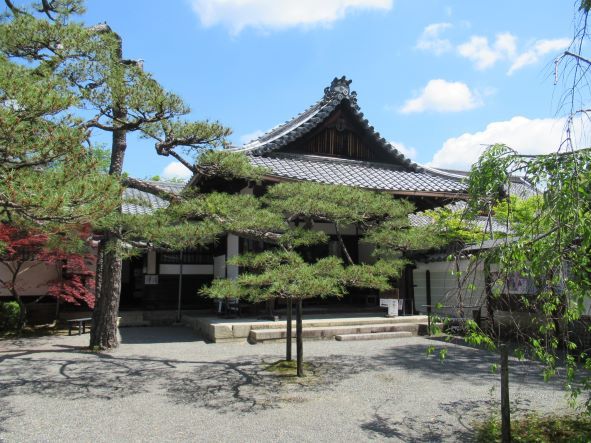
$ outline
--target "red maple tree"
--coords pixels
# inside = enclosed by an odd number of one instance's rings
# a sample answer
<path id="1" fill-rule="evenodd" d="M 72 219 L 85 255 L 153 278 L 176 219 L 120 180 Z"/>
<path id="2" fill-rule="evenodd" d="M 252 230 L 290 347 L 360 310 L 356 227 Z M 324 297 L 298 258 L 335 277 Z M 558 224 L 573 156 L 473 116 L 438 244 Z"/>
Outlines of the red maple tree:
<path id="1" fill-rule="evenodd" d="M 54 246 L 46 234 L 24 229 L 4 223 L 0 223 L 0 266 L 9 272 L 0 273 L 0 288 L 6 289 L 19 304 L 21 310 L 19 322 L 19 330 L 24 324 L 26 313 L 26 307 L 20 293 L 24 280 L 22 274 L 43 263 L 56 266 L 58 278 L 47 282 L 47 294 L 40 295 L 35 301 L 36 302 L 48 295 L 62 302 L 77 305 L 83 304 L 93 309 L 95 299 L 95 273 L 90 267 L 95 261 L 95 256 L 90 252 L 70 252 L 63 248 Z M 82 226 L 76 234 L 81 238 L 88 238 L 89 226 Z"/>

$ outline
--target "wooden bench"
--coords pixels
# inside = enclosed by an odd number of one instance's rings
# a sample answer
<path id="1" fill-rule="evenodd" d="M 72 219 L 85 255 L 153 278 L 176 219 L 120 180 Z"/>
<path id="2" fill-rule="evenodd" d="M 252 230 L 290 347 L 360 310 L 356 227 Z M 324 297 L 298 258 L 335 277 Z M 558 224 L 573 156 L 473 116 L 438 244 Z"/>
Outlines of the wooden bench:
<path id="1" fill-rule="evenodd" d="M 78 335 L 80 335 L 86 332 L 86 324 L 90 322 L 91 322 L 92 318 L 75 318 L 77 319 L 73 319 L 67 320 L 68 326 L 68 335 L 72 335 L 72 329 L 77 326 L 78 331 Z"/>

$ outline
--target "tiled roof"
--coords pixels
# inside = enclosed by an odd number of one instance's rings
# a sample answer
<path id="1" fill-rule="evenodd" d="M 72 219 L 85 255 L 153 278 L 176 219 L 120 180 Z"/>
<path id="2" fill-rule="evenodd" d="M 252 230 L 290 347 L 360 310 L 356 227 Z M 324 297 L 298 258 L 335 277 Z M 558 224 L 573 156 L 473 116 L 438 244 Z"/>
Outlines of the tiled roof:
<path id="1" fill-rule="evenodd" d="M 153 213 L 155 210 L 168 207 L 169 202 L 151 193 L 146 192 L 133 188 L 125 188 L 123 195 L 122 213 L 136 215 L 144 215 Z M 183 183 L 176 183 L 144 180 L 150 184 L 162 188 L 163 191 L 179 194 L 186 185 Z"/>
<path id="2" fill-rule="evenodd" d="M 509 237 L 491 240 L 487 240 L 480 243 L 467 245 L 462 251 L 465 252 L 471 252 L 475 251 L 486 250 L 505 245 L 506 244 L 518 242 L 517 241 L 521 238 L 513 236 Z"/>
<path id="3" fill-rule="evenodd" d="M 409 172 L 393 165 L 378 163 L 339 159 L 307 155 L 278 153 L 264 156 L 256 155 L 249 155 L 250 160 L 253 165 L 265 167 L 271 171 L 269 175 L 291 179 L 314 181 L 324 183 L 345 185 L 377 190 L 409 192 L 439 192 L 464 194 L 467 187 L 459 180 L 446 178 L 423 172 Z"/>
<path id="4" fill-rule="evenodd" d="M 419 213 L 409 214 L 409 219 L 411 226 L 418 227 L 422 227 L 430 225 L 434 223 L 434 220 L 423 212 L 417 212 Z M 464 220 L 466 226 L 476 227 L 483 231 L 490 231 L 490 229 L 488 217 L 484 216 L 477 216 L 470 220 Z M 494 218 L 491 218 L 492 228 L 493 232 L 507 234 L 511 233 L 506 224 Z M 465 210 L 467 203 L 461 200 L 444 206 L 454 212 L 459 212 Z"/>
<path id="5" fill-rule="evenodd" d="M 422 167 L 407 158 L 391 144 L 382 137 L 367 120 L 357 104 L 356 92 L 348 90 L 351 81 L 344 77 L 334 78 L 329 87 L 325 88 L 323 97 L 317 102 L 300 114 L 272 129 L 258 138 L 247 143 L 240 148 L 233 149 L 237 152 L 247 153 L 253 155 L 260 155 L 267 154 L 284 146 L 312 131 L 329 116 L 341 104 L 347 105 L 352 114 L 370 137 L 399 163 L 411 171 L 421 171 Z"/>
<path id="6" fill-rule="evenodd" d="M 532 197 L 539 194 L 539 191 L 524 178 L 516 175 L 509 176 L 509 184 L 504 186 L 504 191 L 508 194 L 516 196 L 524 199 Z M 454 177 L 460 179 L 469 177 L 470 171 L 465 171 L 424 167 L 427 173 L 428 172 L 447 177 Z"/>

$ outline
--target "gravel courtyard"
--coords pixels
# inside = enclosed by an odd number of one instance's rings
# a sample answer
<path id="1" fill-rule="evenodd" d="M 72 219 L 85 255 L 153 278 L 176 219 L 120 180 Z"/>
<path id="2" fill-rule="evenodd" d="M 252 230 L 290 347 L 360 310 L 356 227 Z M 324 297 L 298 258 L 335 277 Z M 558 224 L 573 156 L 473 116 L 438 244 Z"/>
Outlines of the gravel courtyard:
<path id="1" fill-rule="evenodd" d="M 284 344 L 250 345 L 246 343 L 207 344 L 194 335 L 190 329 L 178 328 L 121 328 L 121 347 L 112 353 L 94 354 L 80 349 L 88 343 L 88 335 L 0 341 L 0 441 L 186 441 L 329 441 L 350 442 L 390 439 L 394 441 L 466 441 L 470 439 L 470 424 L 475 418 L 488 414 L 500 399 L 498 375 L 491 372 L 491 364 L 497 360 L 493 354 L 422 337 L 358 342 L 317 341 L 304 343 L 305 358 L 311 365 L 312 376 L 302 381 L 265 372 L 265 365 L 284 357 Z M 511 361 L 511 398 L 516 410 L 566 409 L 565 397 L 557 382 L 545 384 L 534 364 Z M 449 354 L 443 363 L 438 356 L 426 356 L 429 345 L 446 346 Z"/>

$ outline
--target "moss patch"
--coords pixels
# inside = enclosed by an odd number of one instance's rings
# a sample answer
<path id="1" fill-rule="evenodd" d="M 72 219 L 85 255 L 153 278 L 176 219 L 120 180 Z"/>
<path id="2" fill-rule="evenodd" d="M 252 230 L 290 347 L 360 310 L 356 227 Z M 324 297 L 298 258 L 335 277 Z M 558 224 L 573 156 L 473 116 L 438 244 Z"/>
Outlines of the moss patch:
<path id="1" fill-rule="evenodd" d="M 297 364 L 296 360 L 279 360 L 273 363 L 265 365 L 264 370 L 271 373 L 282 376 L 297 376 Z M 308 362 L 303 363 L 305 373 L 309 373 L 315 369 L 313 365 Z"/>
<path id="2" fill-rule="evenodd" d="M 516 419 L 511 421 L 511 431 L 512 441 L 516 443 L 526 442 L 547 443 L 579 443 L 591 441 L 591 417 L 584 415 L 541 415 L 533 413 Z M 481 442 L 501 442 L 501 422 L 499 417 L 491 417 L 485 421 L 476 425 L 476 441 Z"/>

